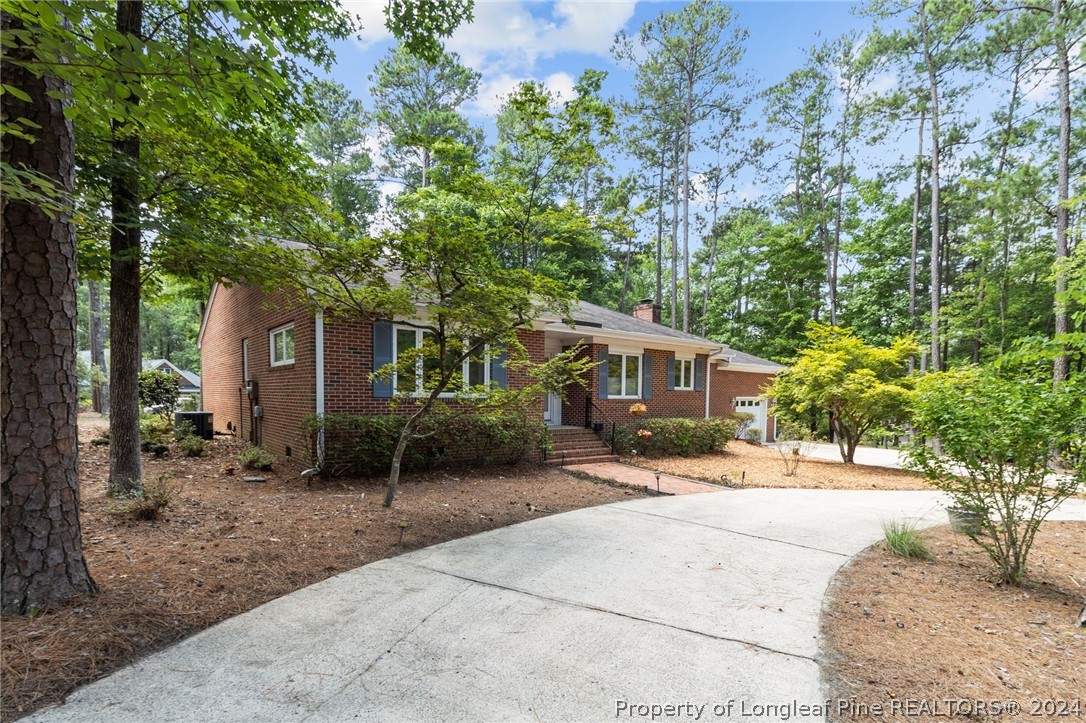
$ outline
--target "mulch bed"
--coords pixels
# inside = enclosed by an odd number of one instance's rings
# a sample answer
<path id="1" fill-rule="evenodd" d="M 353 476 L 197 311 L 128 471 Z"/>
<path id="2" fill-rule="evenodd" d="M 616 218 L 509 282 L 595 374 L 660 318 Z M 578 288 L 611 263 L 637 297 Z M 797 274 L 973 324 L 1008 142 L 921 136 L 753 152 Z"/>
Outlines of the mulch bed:
<path id="1" fill-rule="evenodd" d="M 426 546 L 554 513 L 630 499 L 637 492 L 573 477 L 551 468 L 515 467 L 434 472 L 404 477 L 393 509 L 382 508 L 383 480 L 317 481 L 309 491 L 295 471 L 268 471 L 263 483 L 244 483 L 235 458 L 240 448 L 229 440 L 215 439 L 210 457 L 189 459 L 172 456 L 159 460 L 144 454 L 145 480 L 167 477 L 181 489 L 158 521 L 134 522 L 115 515 L 118 503 L 105 496 L 109 448 L 81 444 L 82 528 L 87 563 L 102 592 L 33 619 L 3 619 L 0 715 L 6 721 L 60 700 L 72 690 L 179 639 L 280 596 L 357 566 Z"/>
<path id="2" fill-rule="evenodd" d="M 823 670 L 829 698 L 853 702 L 836 720 L 941 720 L 1086 719 L 1086 628 L 1076 625 L 1086 592 L 1086 522 L 1044 522 L 1029 559 L 1027 582 L 1019 588 L 991 582 L 993 567 L 986 554 L 966 537 L 943 527 L 924 533 L 935 558 L 931 563 L 891 556 L 880 543 L 854 560 L 838 574 L 825 604 L 821 621 L 825 642 Z M 1021 706 L 1017 715 L 993 712 L 992 702 Z M 979 709 L 977 701 L 984 701 L 988 710 Z"/>
<path id="3" fill-rule="evenodd" d="M 806 458 L 802 459 L 794 476 L 785 476 L 785 465 L 781 453 L 777 449 L 736 440 L 729 443 L 725 451 L 721 453 L 689 457 L 646 458 L 641 456 L 623 457 L 624 462 L 678 476 L 719 483 L 723 473 L 728 476 L 730 486 L 757 488 L 782 488 L 876 490 L 932 490 L 920 476 L 902 470 Z"/>

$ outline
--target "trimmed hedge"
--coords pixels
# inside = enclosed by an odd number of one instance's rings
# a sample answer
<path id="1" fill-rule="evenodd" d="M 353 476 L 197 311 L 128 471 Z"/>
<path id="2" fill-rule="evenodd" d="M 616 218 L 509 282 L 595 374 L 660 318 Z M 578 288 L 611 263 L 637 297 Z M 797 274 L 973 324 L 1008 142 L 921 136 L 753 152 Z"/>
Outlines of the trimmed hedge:
<path id="1" fill-rule="evenodd" d="M 729 441 L 734 438 L 738 425 L 737 420 L 716 418 L 702 419 L 676 418 L 648 418 L 617 431 L 616 445 L 623 453 L 634 449 L 647 456 L 659 457 L 666 456 L 689 456 L 723 451 Z M 651 437 L 644 439 L 637 437 L 638 430 L 651 431 Z"/>
<path id="2" fill-rule="evenodd" d="M 405 451 L 401 469 L 405 471 L 429 470 L 437 466 L 513 464 L 536 455 L 549 438 L 543 421 L 519 412 L 508 412 L 504 414 L 434 414 L 423 419 L 417 432 L 428 436 L 412 440 Z M 323 421 L 325 438 L 324 473 L 333 476 L 353 476 L 368 477 L 386 474 L 389 470 L 393 453 L 407 418 L 403 415 L 379 415 L 331 414 L 321 418 L 311 414 L 303 424 L 310 458 L 315 461 L 317 434 Z"/>

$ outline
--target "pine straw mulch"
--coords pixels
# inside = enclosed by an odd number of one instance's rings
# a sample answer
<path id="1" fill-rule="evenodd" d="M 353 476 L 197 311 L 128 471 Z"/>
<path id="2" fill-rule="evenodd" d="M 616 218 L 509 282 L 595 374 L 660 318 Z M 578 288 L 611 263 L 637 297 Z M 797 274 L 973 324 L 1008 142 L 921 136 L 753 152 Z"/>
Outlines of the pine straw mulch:
<path id="1" fill-rule="evenodd" d="M 854 705 L 836 720 L 931 720 L 952 717 L 975 721 L 1046 717 L 1079 721 L 1086 717 L 1086 629 L 1076 624 L 1086 590 L 1086 522 L 1045 522 L 1029 558 L 1027 582 L 1021 588 L 997 584 L 990 580 L 994 568 L 986 554 L 966 537 L 941 526 L 923 534 L 936 560 L 925 562 L 892 556 L 880 542 L 852 561 L 837 576 L 822 610 L 823 674 L 830 700 L 852 700 Z M 1018 716 L 952 709 L 947 700 L 1016 702 L 1022 707 Z M 1059 701 L 1066 702 L 1068 716 L 1047 715 L 1036 701 L 1057 701 L 1048 713 L 1058 712 Z M 883 706 L 881 716 L 873 714 L 876 705 Z M 1072 714 L 1076 700 L 1081 714 Z"/>
<path id="2" fill-rule="evenodd" d="M 682 477 L 720 483 L 722 474 L 727 474 L 731 486 L 751 488 L 783 488 L 875 490 L 932 490 L 930 486 L 919 476 L 903 470 L 814 459 L 803 457 L 795 476 L 784 476 L 785 467 L 781 454 L 777 449 L 735 440 L 721 453 L 689 457 L 647 458 L 635 455 L 622 458 L 626 463 Z"/>
<path id="3" fill-rule="evenodd" d="M 179 639 L 280 596 L 357 566 L 434 544 L 550 514 L 628 499 L 637 492 L 573 477 L 551 468 L 511 467 L 407 475 L 392 510 L 382 508 L 383 481 L 316 482 L 310 491 L 294 471 L 268 471 L 265 483 L 245 483 L 235 461 L 239 448 L 229 440 L 215 439 L 210 457 L 198 459 L 144 457 L 146 480 L 166 475 L 182 487 L 159 521 L 131 523 L 109 512 L 117 503 L 105 496 L 109 448 L 81 444 L 82 526 L 85 554 L 101 593 L 32 619 L 3 619 L 0 718 L 9 720 L 64 698 L 72 690 Z"/>

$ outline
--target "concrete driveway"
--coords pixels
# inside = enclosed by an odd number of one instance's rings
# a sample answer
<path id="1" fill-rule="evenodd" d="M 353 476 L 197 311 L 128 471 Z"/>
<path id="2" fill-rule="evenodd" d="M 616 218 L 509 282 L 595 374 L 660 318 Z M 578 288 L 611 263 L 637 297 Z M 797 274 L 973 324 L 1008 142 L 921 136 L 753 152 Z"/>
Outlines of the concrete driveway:
<path id="1" fill-rule="evenodd" d="M 513 721 L 678 720 L 822 720 L 821 711 L 797 708 L 823 704 L 817 659 L 819 614 L 827 584 L 847 559 L 881 537 L 881 521 L 907 518 L 923 525 L 946 521 L 936 494 L 925 492 L 845 492 L 814 490 L 744 490 L 635 501 L 561 514 L 443 544 L 356 569 L 277 600 L 211 628 L 73 694 L 66 704 L 30 718 L 36 721 Z"/>
<path id="2" fill-rule="evenodd" d="M 854 460 L 855 464 L 903 469 L 905 458 L 905 453 L 899 450 L 865 446 L 858 446 L 855 451 Z M 829 443 L 804 443 L 805 456 L 812 458 L 837 462 L 842 462 L 840 450 L 837 444 Z M 765 446 L 777 447 L 784 443 L 772 443 Z"/>

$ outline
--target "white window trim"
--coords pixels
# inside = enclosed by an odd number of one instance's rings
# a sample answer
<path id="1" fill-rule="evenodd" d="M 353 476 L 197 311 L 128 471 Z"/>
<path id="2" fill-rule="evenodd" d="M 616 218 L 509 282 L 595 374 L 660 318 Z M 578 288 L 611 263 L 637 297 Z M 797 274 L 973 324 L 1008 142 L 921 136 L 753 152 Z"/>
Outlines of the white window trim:
<path id="1" fill-rule="evenodd" d="M 289 366 L 295 364 L 295 356 L 291 356 L 289 359 L 275 360 L 275 339 L 276 335 L 289 331 L 293 331 L 295 327 L 295 323 L 289 323 L 273 329 L 269 331 L 269 363 L 271 367 Z"/>
<path id="2" fill-rule="evenodd" d="M 613 352 L 609 350 L 608 355 L 608 378 L 606 382 L 608 386 L 608 399 L 642 399 L 643 372 L 643 354 L 639 353 L 635 353 Z M 625 359 L 631 357 L 638 359 L 637 384 L 637 393 L 632 395 L 628 394 L 611 395 L 609 383 L 611 365 L 615 359 L 621 359 L 621 365 L 622 373 L 619 378 L 623 381 L 621 387 L 625 387 Z"/>
<path id="3" fill-rule="evenodd" d="M 391 383 L 395 394 L 398 387 L 398 334 L 399 330 L 415 332 L 415 349 L 421 348 L 423 341 L 423 337 L 427 330 L 416 327 L 403 325 L 393 325 L 393 344 L 392 355 L 393 373 Z M 416 389 L 408 396 L 415 397 L 424 397 L 423 384 L 423 359 L 420 354 L 416 362 Z M 484 372 L 483 386 L 490 387 L 491 381 L 491 358 L 488 344 L 484 348 L 484 355 L 482 360 Z M 470 387 L 468 383 L 470 360 L 465 360 L 462 364 L 462 386 L 460 393 L 466 392 Z M 439 398 L 449 398 L 457 395 L 456 391 L 447 391 L 440 394 Z"/>
<path id="4" fill-rule="evenodd" d="M 695 387 L 696 361 L 692 358 L 684 358 L 676 357 L 675 362 L 675 384 L 674 389 L 678 391 L 693 391 Z M 682 370 L 688 362 L 690 366 L 690 372 L 689 377 L 685 379 L 686 384 L 682 384 L 684 375 Z"/>

